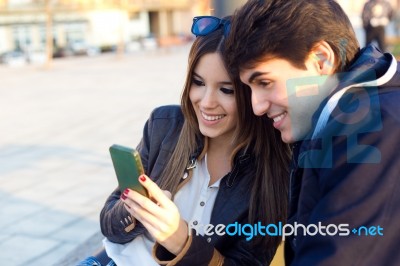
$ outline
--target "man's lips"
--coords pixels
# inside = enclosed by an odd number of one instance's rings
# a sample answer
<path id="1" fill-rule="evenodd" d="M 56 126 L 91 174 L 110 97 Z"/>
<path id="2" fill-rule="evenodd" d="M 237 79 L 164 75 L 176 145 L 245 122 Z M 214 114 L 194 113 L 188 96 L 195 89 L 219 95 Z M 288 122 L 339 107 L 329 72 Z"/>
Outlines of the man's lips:
<path id="1" fill-rule="evenodd" d="M 277 115 L 271 116 L 270 117 L 274 122 L 275 123 L 280 122 L 287 114 L 287 112 L 283 112 L 283 113 Z"/>

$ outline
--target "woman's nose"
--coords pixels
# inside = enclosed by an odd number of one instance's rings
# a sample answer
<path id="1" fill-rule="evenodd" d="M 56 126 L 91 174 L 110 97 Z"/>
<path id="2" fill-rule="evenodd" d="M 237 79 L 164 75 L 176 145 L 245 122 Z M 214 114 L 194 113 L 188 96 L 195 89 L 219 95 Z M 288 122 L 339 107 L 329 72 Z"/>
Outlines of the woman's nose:
<path id="1" fill-rule="evenodd" d="M 202 97 L 201 101 L 201 105 L 205 108 L 210 108 L 215 107 L 216 101 L 216 97 L 215 92 L 211 89 L 206 89 Z"/>

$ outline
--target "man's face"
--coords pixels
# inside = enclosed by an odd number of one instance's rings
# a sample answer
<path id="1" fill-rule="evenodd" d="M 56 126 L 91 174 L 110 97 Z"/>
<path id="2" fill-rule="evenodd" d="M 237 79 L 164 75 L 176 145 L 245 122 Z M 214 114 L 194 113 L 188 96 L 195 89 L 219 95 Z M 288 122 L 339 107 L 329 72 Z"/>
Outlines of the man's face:
<path id="1" fill-rule="evenodd" d="M 311 131 L 311 120 L 312 116 L 322 101 L 328 94 L 328 89 L 323 89 L 321 85 L 325 82 L 327 76 L 322 76 L 315 55 L 308 58 L 305 63 L 307 69 L 300 69 L 295 67 L 286 60 L 280 59 L 270 59 L 256 65 L 252 68 L 241 71 L 240 75 L 241 81 L 250 86 L 252 94 L 252 103 L 253 111 L 257 116 L 266 115 L 272 119 L 274 127 L 280 131 L 282 139 L 285 143 L 292 143 L 302 139 Z"/>

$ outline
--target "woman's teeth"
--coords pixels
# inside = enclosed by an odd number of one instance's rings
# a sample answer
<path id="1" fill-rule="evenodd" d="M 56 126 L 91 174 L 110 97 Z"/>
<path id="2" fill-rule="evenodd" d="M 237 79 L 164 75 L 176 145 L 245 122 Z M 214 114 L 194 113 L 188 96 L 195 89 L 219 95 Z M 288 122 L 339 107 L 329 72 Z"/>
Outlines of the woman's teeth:
<path id="1" fill-rule="evenodd" d="M 202 112 L 201 113 L 202 117 L 206 120 L 209 121 L 213 121 L 221 119 L 225 116 L 224 115 L 212 116 L 207 115 Z"/>

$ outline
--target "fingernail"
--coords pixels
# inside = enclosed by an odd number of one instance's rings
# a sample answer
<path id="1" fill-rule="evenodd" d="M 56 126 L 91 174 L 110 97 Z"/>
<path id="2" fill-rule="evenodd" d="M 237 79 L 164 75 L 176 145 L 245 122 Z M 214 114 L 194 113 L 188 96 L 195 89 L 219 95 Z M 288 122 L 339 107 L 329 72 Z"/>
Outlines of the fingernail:
<path id="1" fill-rule="evenodd" d="M 143 175 L 142 175 L 139 177 L 140 181 L 145 182 L 146 181 L 146 177 Z"/>
<path id="2" fill-rule="evenodd" d="M 129 189 L 125 189 L 123 192 L 123 194 L 127 194 L 125 195 L 129 194 Z"/>
<path id="3" fill-rule="evenodd" d="M 124 194 L 121 194 L 120 198 L 123 200 L 124 200 L 128 197 Z"/>

